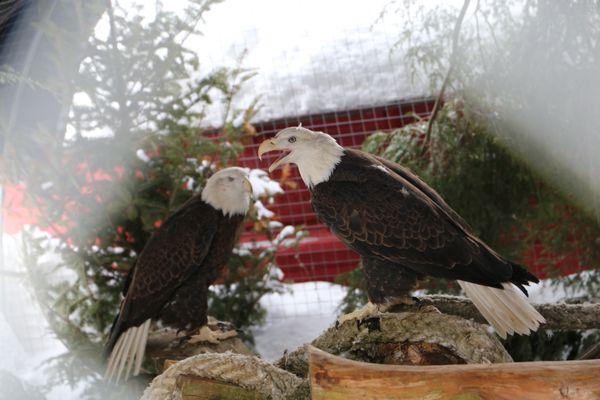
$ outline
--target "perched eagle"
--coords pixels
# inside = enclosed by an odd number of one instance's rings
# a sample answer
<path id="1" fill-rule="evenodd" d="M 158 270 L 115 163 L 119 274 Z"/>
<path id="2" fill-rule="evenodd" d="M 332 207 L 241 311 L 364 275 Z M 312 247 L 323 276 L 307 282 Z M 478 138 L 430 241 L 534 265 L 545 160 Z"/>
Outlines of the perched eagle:
<path id="1" fill-rule="evenodd" d="M 195 335 L 193 340 L 215 342 L 224 338 L 207 327 L 207 302 L 208 288 L 217 278 L 230 256 L 240 234 L 244 219 L 249 207 L 252 189 L 245 170 L 234 167 L 218 171 L 209 178 L 201 193 L 193 197 L 168 217 L 148 241 L 140 255 L 124 289 L 124 297 L 106 345 L 108 360 L 106 378 L 119 380 L 126 367 L 125 380 L 133 368 L 133 374 L 137 375 L 140 370 L 151 320 L 159 320 L 164 324 Z"/>
<path id="2" fill-rule="evenodd" d="M 299 127 L 291 127 L 278 132 L 273 138 L 263 141 L 258 150 L 259 157 L 270 151 L 289 152 L 269 166 L 269 173 L 284 163 L 296 163 L 304 183 L 310 188 L 313 208 L 320 219 L 350 248 L 360 254 L 366 280 L 369 303 L 363 309 L 342 317 L 340 321 L 356 318 L 361 319 L 397 304 L 411 302 L 409 295 L 419 279 L 427 275 L 456 280 L 481 313 L 503 338 L 512 333 L 526 334 L 537 329 L 545 320 L 528 301 L 524 286 L 539 280 L 523 267 L 502 257 L 472 233 L 469 226 L 436 192 L 409 170 L 395 163 L 361 151 L 343 148 L 329 135 Z"/>

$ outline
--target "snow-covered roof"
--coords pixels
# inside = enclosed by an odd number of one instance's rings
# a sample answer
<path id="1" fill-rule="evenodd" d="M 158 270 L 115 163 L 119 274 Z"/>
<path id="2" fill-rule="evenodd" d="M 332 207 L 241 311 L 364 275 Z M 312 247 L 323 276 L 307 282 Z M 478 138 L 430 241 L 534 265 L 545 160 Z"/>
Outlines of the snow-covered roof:
<path id="1" fill-rule="evenodd" d="M 260 95 L 262 108 L 256 119 L 266 120 L 287 116 L 353 108 L 425 95 L 424 85 L 413 85 L 406 71 L 401 50 L 392 51 L 401 29 L 401 21 L 391 15 L 377 20 L 389 0 L 357 1 L 330 0 L 326 1 L 315 0 L 295 1 L 261 0 L 257 1 L 230 0 L 215 6 L 206 15 L 202 30 L 205 36 L 191 40 L 189 46 L 197 50 L 207 69 L 237 65 L 240 55 L 245 53 L 243 67 L 255 69 L 258 74 L 246 86 L 242 94 L 242 104 Z"/>

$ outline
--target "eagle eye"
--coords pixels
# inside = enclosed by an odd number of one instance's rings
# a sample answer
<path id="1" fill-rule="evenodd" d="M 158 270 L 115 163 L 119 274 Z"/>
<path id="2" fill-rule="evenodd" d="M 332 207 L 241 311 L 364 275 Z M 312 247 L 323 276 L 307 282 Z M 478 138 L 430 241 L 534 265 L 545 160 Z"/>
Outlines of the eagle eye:
<path id="1" fill-rule="evenodd" d="M 296 137 L 294 136 L 290 136 L 292 137 L 288 138 L 288 142 L 291 143 L 295 143 L 296 141 Z"/>
<path id="2" fill-rule="evenodd" d="M 234 180 L 234 178 L 232 177 L 227 177 L 227 178 L 229 182 L 233 182 Z"/>

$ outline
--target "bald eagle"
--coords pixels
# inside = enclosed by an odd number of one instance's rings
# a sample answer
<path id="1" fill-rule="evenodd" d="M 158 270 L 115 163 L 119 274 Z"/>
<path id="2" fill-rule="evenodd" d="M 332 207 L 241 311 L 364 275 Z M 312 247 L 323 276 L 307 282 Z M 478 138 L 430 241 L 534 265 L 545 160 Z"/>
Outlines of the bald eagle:
<path id="1" fill-rule="evenodd" d="M 473 234 L 468 224 L 443 200 L 439 194 L 408 169 L 387 160 L 361 151 L 343 148 L 329 135 L 299 127 L 282 129 L 271 139 L 263 141 L 258 150 L 259 157 L 270 151 L 288 152 L 269 166 L 269 172 L 286 163 L 297 164 L 302 179 L 311 192 L 313 210 L 341 241 L 360 255 L 367 286 L 369 302 L 363 309 L 341 317 L 340 322 L 355 318 L 360 319 L 387 310 L 394 304 L 411 303 L 410 293 L 421 277 L 430 276 L 456 280 L 480 312 L 502 337 L 512 333 L 526 334 L 537 329 L 545 320 L 528 301 L 525 286 L 539 280 L 523 267 L 502 257 Z"/>
<path id="2" fill-rule="evenodd" d="M 241 168 L 233 167 L 218 171 L 209 178 L 201 193 L 191 198 L 165 220 L 158 230 L 149 239 L 139 257 L 124 289 L 124 298 L 121 303 L 119 313 L 113 325 L 105 348 L 108 359 L 106 378 L 119 380 L 126 367 L 125 380 L 133 368 L 133 375 L 139 374 L 151 320 L 159 320 L 164 324 L 190 333 L 195 341 L 217 342 L 225 337 L 207 327 L 207 302 L 208 288 L 217 278 L 230 256 L 240 234 L 244 219 L 249 207 L 252 188 L 245 171 Z"/>

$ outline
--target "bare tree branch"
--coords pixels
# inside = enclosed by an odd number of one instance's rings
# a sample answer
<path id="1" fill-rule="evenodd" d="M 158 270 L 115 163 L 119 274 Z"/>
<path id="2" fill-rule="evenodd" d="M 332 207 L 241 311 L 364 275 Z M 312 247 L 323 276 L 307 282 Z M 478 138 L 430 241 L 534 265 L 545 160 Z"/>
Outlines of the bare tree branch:
<path id="1" fill-rule="evenodd" d="M 583 360 L 600 359 L 600 342 L 599 342 L 597 343 L 596 343 L 590 347 L 585 351 L 583 353 L 578 359 Z"/>
<path id="2" fill-rule="evenodd" d="M 600 304 L 596 303 L 571 304 L 560 303 L 556 304 L 538 304 L 533 306 L 544 316 L 547 322 L 541 326 L 543 329 L 570 330 L 600 329 Z M 481 323 L 486 323 L 481 315 L 470 300 L 461 297 L 440 295 L 434 295 L 420 298 L 420 306 L 427 305 L 432 305 L 445 314 L 453 314 L 467 319 L 471 319 Z"/>
<path id="3" fill-rule="evenodd" d="M 447 86 L 451 75 L 455 67 L 458 50 L 459 37 L 463 20 L 470 3 L 470 0 L 465 0 L 454 28 L 452 42 L 452 49 L 449 63 L 450 65 L 439 92 L 438 96 L 435 101 L 431 116 L 427 125 L 426 134 L 423 144 L 422 154 L 424 154 L 429 144 L 431 135 L 432 127 L 439 110 Z"/>

